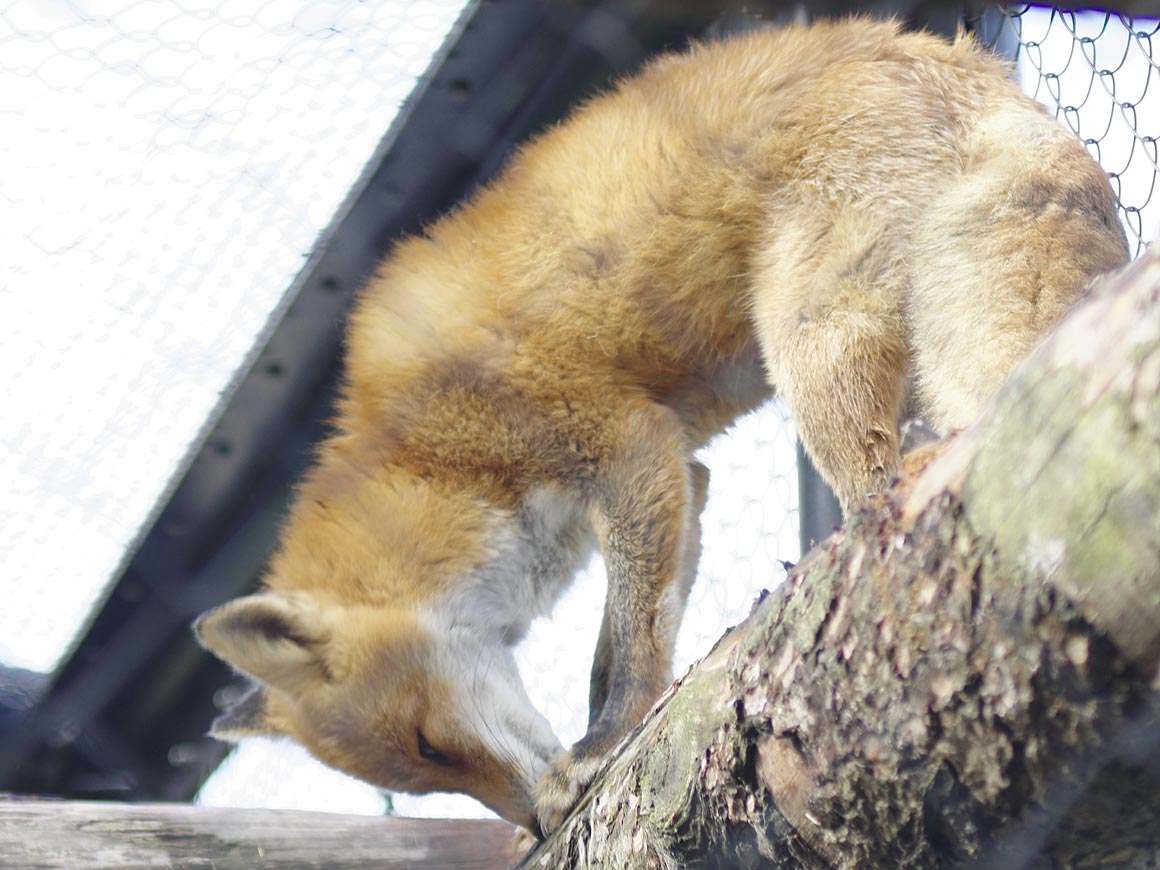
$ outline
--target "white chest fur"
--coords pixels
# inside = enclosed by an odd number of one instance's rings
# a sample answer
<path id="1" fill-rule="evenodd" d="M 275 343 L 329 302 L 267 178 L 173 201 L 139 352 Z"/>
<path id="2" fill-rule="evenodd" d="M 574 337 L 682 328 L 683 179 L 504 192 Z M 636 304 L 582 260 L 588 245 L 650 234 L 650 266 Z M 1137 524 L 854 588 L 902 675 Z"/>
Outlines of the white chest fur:
<path id="1" fill-rule="evenodd" d="M 438 605 L 439 616 L 450 624 L 469 624 L 507 645 L 518 643 L 525 635 L 532 620 L 549 611 L 594 551 L 596 539 L 583 506 L 578 500 L 558 487 L 542 486 L 529 491 L 518 514 L 497 511 L 489 557 L 458 583 L 450 598 Z"/>

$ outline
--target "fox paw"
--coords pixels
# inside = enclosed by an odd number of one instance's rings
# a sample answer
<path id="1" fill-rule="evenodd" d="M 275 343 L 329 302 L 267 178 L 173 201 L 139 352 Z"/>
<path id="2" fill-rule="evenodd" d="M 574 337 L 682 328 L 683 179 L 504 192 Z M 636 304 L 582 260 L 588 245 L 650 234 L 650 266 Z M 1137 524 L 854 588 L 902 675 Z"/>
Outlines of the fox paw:
<path id="1" fill-rule="evenodd" d="M 603 760 L 602 756 L 577 755 L 574 749 L 554 758 L 537 784 L 535 798 L 536 813 L 543 833 L 547 835 L 558 828 L 595 776 Z"/>

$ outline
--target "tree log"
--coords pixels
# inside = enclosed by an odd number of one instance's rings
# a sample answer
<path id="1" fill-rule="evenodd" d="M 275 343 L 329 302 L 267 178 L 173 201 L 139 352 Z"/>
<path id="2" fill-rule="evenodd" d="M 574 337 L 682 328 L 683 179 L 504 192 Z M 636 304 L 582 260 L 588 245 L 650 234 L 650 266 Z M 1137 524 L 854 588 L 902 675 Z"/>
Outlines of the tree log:
<path id="1" fill-rule="evenodd" d="M 448 868 L 452 870 L 501 870 L 512 865 L 515 828 L 502 821 L 405 819 L 277 810 L 239 810 L 168 804 L 140 805 L 88 802 L 0 799 L 0 869 L 23 870 L 141 870 L 152 867 L 179 870 L 296 870 L 303 868 L 346 870 L 410 870 L 414 868 Z"/>
<path id="2" fill-rule="evenodd" d="M 915 471 L 798 563 L 789 578 L 661 699 L 643 725 L 623 742 L 564 825 L 524 861 L 527 867 L 1125 867 L 1160 867 L 1160 257 L 1151 253 L 1095 289 L 1018 369 L 975 425 L 905 464 Z"/>

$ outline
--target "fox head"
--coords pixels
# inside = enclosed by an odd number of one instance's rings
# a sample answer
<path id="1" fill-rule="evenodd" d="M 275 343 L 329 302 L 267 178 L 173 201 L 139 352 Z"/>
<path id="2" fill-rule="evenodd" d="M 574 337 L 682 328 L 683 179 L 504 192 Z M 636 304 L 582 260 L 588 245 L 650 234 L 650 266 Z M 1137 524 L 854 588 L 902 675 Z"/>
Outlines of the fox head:
<path id="1" fill-rule="evenodd" d="M 431 626 L 415 615 L 380 607 L 335 605 L 301 593 L 267 592 L 237 599 L 202 615 L 195 624 L 196 635 L 206 648 L 258 682 L 256 688 L 214 723 L 213 736 L 231 740 L 254 734 L 287 735 L 302 744 L 323 762 L 385 789 L 410 792 L 451 791 L 468 793 L 510 822 L 536 831 L 531 792 L 548 761 L 562 749 L 547 722 L 535 711 L 525 693 L 509 647 L 485 647 L 472 633 L 449 626 Z"/>
<path id="2" fill-rule="evenodd" d="M 440 474 L 415 472 L 371 437 L 344 431 L 323 444 L 317 462 L 302 481 L 266 571 L 262 591 L 226 603 L 201 615 L 193 628 L 202 646 L 257 683 L 253 692 L 215 722 L 212 734 L 231 741 L 250 734 L 288 735 L 326 764 L 388 790 L 418 793 L 441 791 L 467 793 L 513 823 L 538 832 L 532 794 L 549 761 L 564 751 L 552 729 L 527 696 L 511 650 L 525 635 L 531 620 L 551 606 L 591 548 L 591 535 L 573 510 L 553 510 L 554 499 L 538 494 L 513 495 L 469 467 L 458 480 L 445 480 L 457 466 L 443 458 Z M 438 433 L 424 429 L 424 439 L 437 447 Z"/>

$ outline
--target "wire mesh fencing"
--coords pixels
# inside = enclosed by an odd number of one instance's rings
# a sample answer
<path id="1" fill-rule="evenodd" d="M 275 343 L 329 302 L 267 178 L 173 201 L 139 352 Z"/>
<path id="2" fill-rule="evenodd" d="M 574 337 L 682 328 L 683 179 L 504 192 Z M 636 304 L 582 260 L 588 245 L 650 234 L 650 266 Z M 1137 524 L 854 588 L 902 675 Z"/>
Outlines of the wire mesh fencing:
<path id="1" fill-rule="evenodd" d="M 974 21 L 983 42 L 1014 54 L 1018 79 L 1025 92 L 1039 100 L 1084 143 L 1091 154 L 1106 170 L 1115 193 L 1132 254 L 1138 257 L 1160 228 L 1157 180 L 1160 170 L 1157 143 L 1160 132 L 1160 18 L 1133 17 L 1106 11 L 1061 9 L 1020 4 L 1004 6 L 1000 13 Z"/>
<path id="2" fill-rule="evenodd" d="M 20 588 L 21 604 L 0 609 L 0 661 L 46 671 L 58 661 L 238 366 L 243 362 L 317 240 L 463 7 L 461 0 L 370 4 L 356 2 L 231 4 L 172 0 L 105 0 L 77 4 L 14 0 L 0 8 L 0 160 L 6 168 L 0 205 L 0 242 L 6 269 L 0 293 L 5 410 L 0 426 L 0 540 L 5 594 L 23 576 L 41 580 Z"/>
<path id="3" fill-rule="evenodd" d="M 0 237 L 10 265 L 8 284 L 0 293 L 0 322 L 20 325 L 0 345 L 0 366 L 11 374 L 5 407 L 27 410 L 5 422 L 0 468 L 12 500 L 0 503 L 0 547 L 5 553 L 5 595 L 17 575 L 46 578 L 22 605 L 0 613 L 0 659 L 45 669 L 59 652 L 30 652 L 36 636 L 78 623 L 216 399 L 232 368 L 242 359 L 429 58 L 458 15 L 461 3 L 268 2 L 238 6 L 216 2 L 115 2 L 59 5 L 16 0 L 0 11 L 0 118 L 12 122 L 0 146 L 5 165 L 23 167 L 5 181 Z M 1016 57 L 1018 81 L 1080 138 L 1109 174 L 1132 250 L 1139 255 L 1160 225 L 1157 141 L 1160 125 L 1160 21 L 1017 5 L 971 22 L 984 40 Z M 783 404 L 774 403 L 747 417 L 703 453 L 712 477 L 700 569 L 678 641 L 677 673 L 703 654 L 799 556 L 794 427 Z M 604 573 L 596 560 L 549 618 L 537 624 L 518 656 L 530 695 L 566 744 L 582 736 L 586 724 L 589 668 L 603 606 Z M 262 747 L 236 755 L 205 791 L 207 802 L 382 811 L 382 800 L 341 777 L 300 774 L 313 765 L 298 752 Z M 405 814 L 474 815 L 475 806 L 458 799 L 398 797 L 394 807 Z M 64 594 L 72 578 L 95 575 L 96 583 Z M 36 516 L 26 510 L 32 499 L 45 506 Z M 62 600 L 77 612 L 63 620 Z"/>

